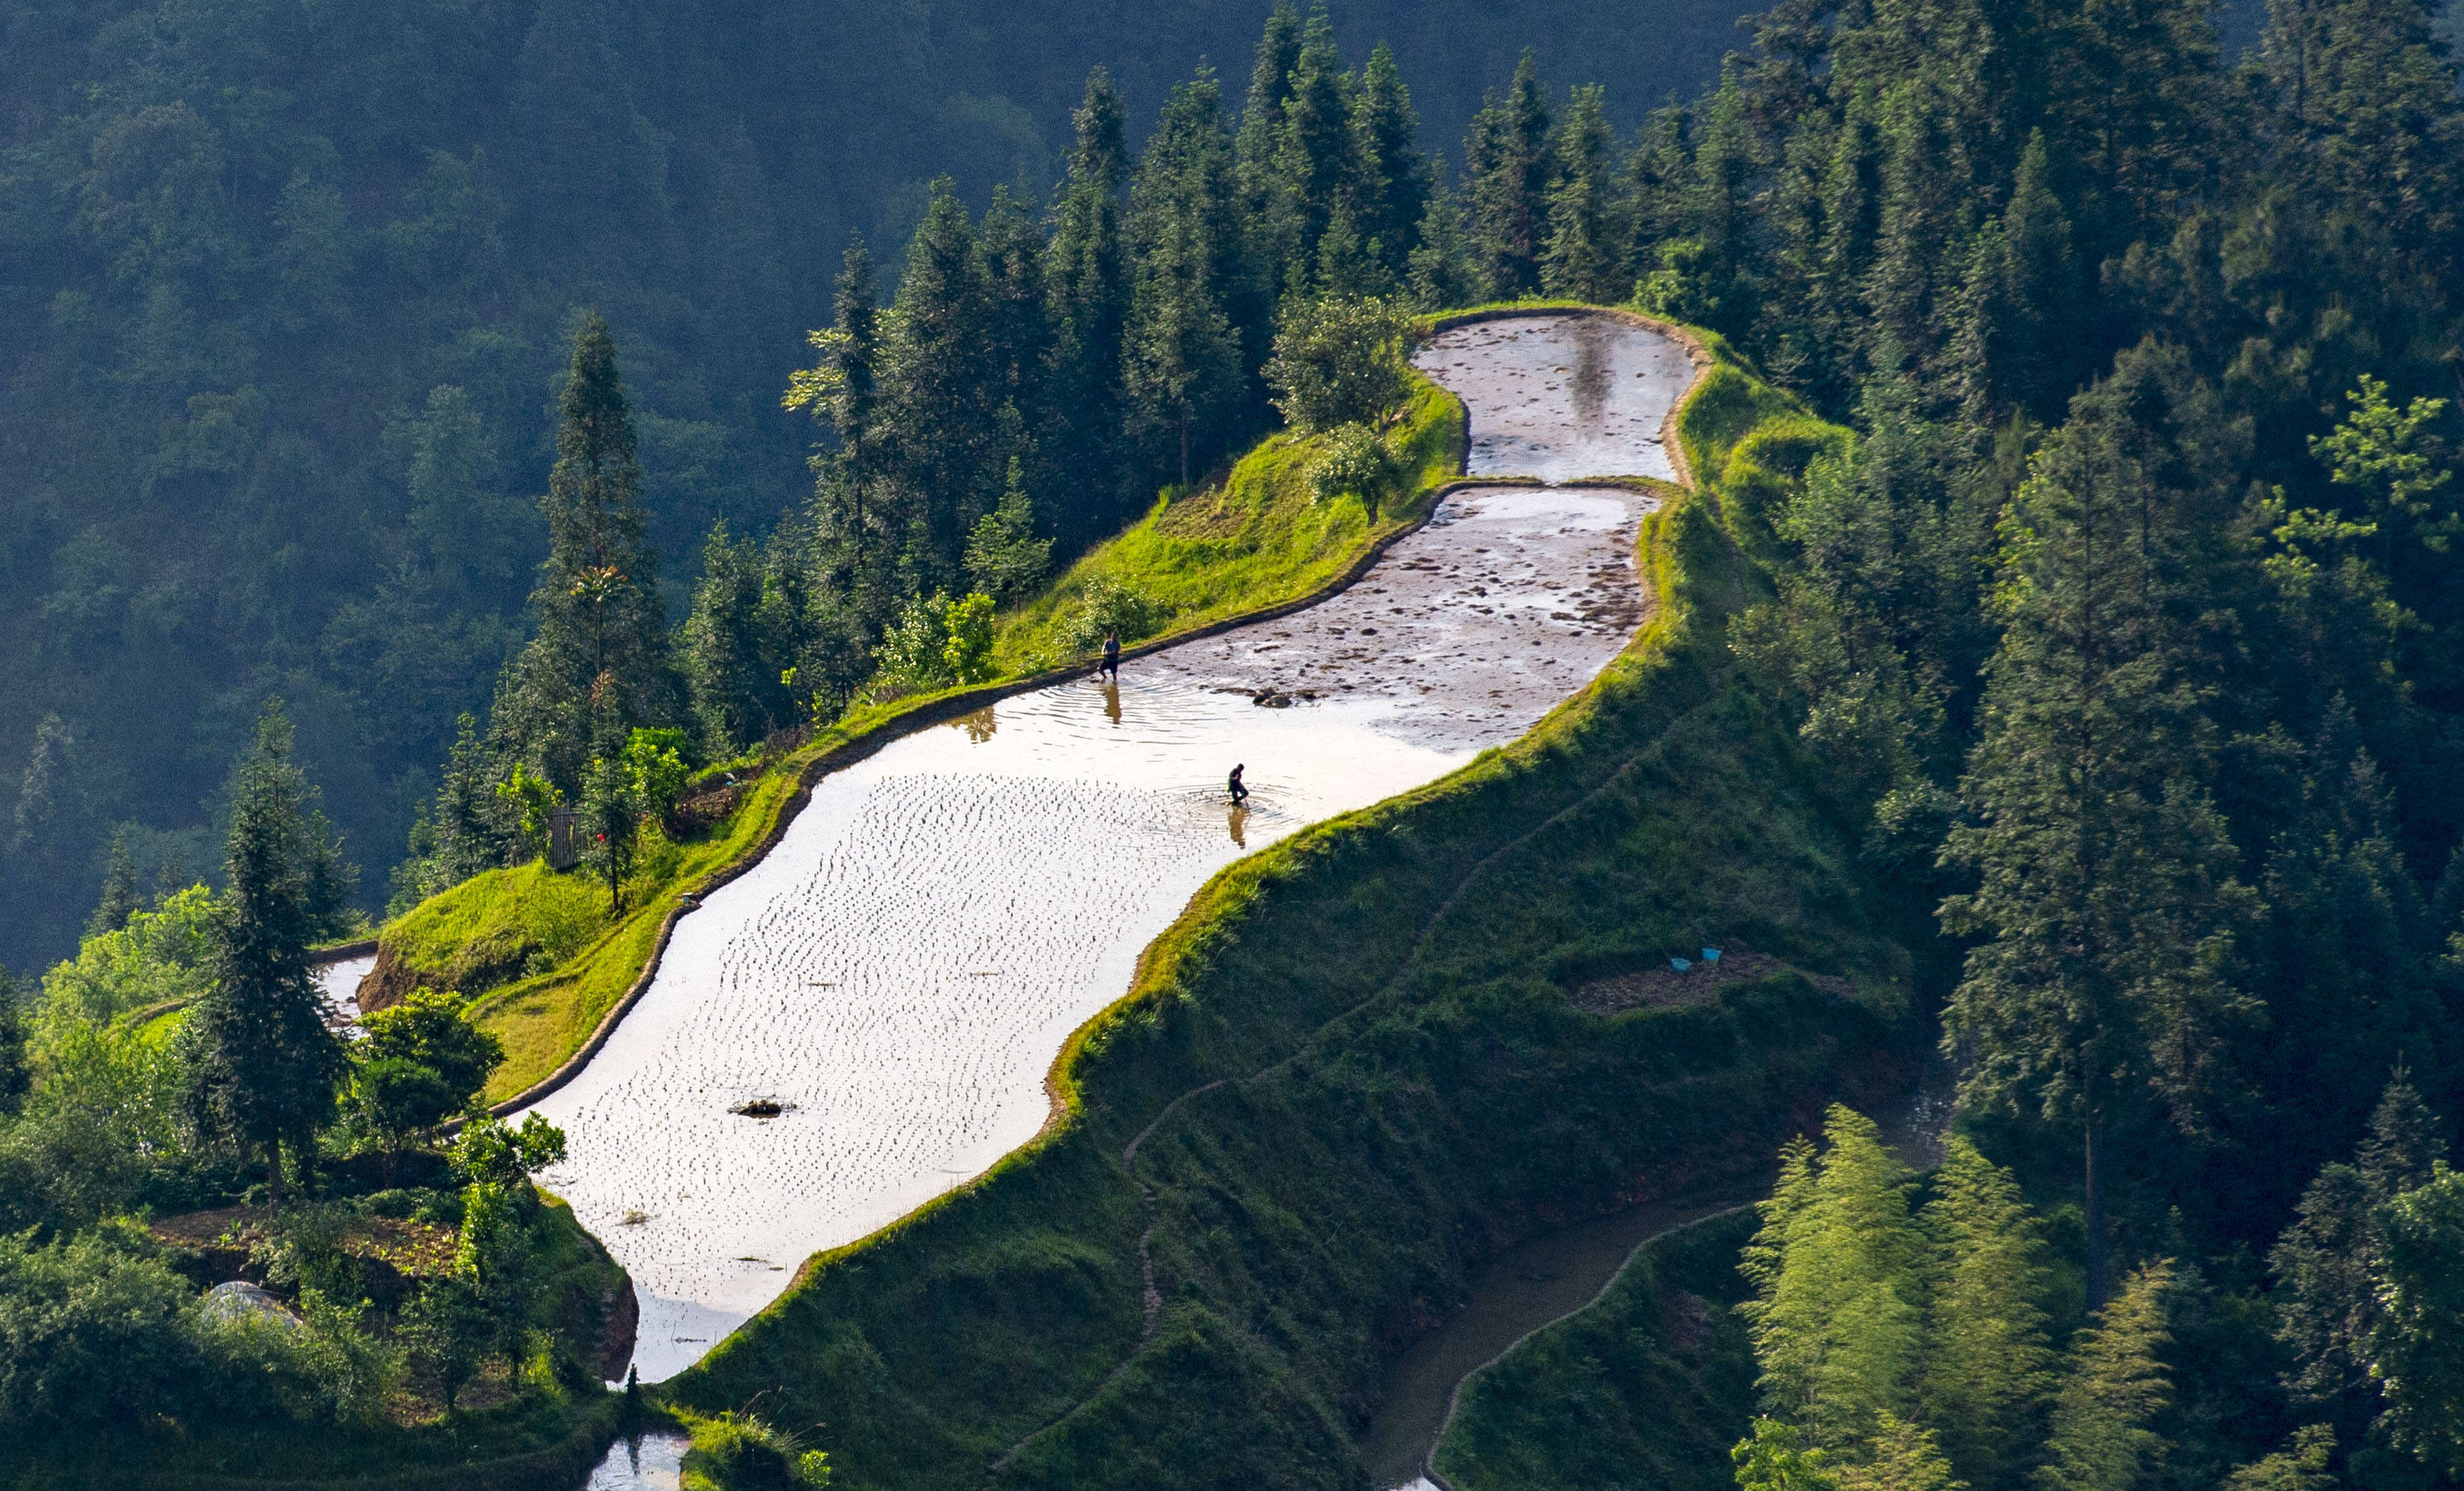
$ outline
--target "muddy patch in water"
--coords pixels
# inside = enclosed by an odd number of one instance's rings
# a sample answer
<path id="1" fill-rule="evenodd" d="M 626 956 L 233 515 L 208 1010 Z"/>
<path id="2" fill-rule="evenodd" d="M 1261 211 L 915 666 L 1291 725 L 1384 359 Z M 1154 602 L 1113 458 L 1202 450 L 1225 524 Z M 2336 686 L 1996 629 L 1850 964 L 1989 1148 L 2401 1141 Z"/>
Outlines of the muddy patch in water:
<path id="1" fill-rule="evenodd" d="M 1667 415 L 1696 377 L 1686 349 L 1666 336 L 1609 317 L 1574 315 L 1506 318 L 1454 327 L 1428 339 L 1414 357 L 1415 366 L 1463 398 L 1470 416 L 1469 473 L 1528 476 L 1551 483 L 1611 475 L 1635 475 L 1675 480 L 1677 472 L 1661 439 Z"/>

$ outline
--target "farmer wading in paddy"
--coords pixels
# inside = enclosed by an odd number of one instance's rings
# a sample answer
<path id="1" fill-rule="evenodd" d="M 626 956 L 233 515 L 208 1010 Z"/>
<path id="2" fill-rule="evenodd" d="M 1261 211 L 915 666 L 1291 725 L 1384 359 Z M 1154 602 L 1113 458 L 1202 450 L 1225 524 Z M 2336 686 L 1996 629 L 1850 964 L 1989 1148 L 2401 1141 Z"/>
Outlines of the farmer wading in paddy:
<path id="1" fill-rule="evenodd" d="M 1116 634 L 1108 634 L 1103 644 L 1102 660 L 1099 666 L 1099 673 L 1110 677 L 1112 682 L 1117 683 L 1121 650 L 1121 647 Z"/>
<path id="2" fill-rule="evenodd" d="M 1244 802 L 1249 793 L 1243 782 L 1244 762 L 1234 766 L 1229 775 L 1227 786 L 1233 803 L 1237 805 Z"/>

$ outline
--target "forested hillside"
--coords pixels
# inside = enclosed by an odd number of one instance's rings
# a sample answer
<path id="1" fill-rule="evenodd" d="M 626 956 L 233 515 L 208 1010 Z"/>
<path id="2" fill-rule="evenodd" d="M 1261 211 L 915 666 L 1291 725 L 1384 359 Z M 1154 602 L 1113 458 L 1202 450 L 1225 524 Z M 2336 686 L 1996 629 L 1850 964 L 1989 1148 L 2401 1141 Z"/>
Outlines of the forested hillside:
<path id="1" fill-rule="evenodd" d="M 803 495 L 811 426 L 777 407 L 805 329 L 827 322 L 842 248 L 860 230 L 893 263 L 941 175 L 979 211 L 1002 184 L 1040 218 L 1062 173 L 1088 69 L 1102 62 L 1117 80 L 1134 139 L 1203 56 L 1215 59 L 1236 99 L 1266 0 L 1105 8 L 1064 5 L 654 4 L 634 0 L 457 0 L 339 8 L 279 0 L 10 0 L 0 14 L 0 960 L 22 967 L 69 951 L 121 824 L 146 883 L 209 872 L 220 785 L 267 693 L 285 696 L 373 910 L 465 709 L 484 712 L 547 538 L 537 505 L 574 316 L 592 306 L 614 325 L 633 382 L 649 530 L 676 618 L 713 519 L 757 535 Z M 1391 39 L 1426 123 L 1410 149 L 1449 148 L 1527 44 L 1553 76 L 1617 76 L 1620 121 L 1710 75 L 1736 33 L 1725 0 L 1661 0 L 1640 11 L 1547 0 L 1502 6 L 1374 2 L 1333 18 L 1354 59 Z"/>

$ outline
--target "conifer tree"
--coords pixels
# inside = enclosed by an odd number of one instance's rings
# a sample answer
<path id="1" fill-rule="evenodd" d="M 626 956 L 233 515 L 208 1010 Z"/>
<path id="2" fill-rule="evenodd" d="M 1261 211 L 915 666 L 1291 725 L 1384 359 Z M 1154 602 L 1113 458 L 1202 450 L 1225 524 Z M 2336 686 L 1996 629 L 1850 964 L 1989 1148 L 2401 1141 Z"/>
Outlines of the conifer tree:
<path id="1" fill-rule="evenodd" d="M 1430 189 L 1409 263 L 1409 288 L 1414 302 L 1424 312 L 1471 304 L 1477 297 L 1476 270 L 1460 203 L 1446 183 L 1441 162 L 1432 166 Z"/>
<path id="2" fill-rule="evenodd" d="M 1419 145 L 1419 118 L 1390 48 L 1380 41 L 1364 65 L 1354 96 L 1351 133 L 1361 177 L 1353 193 L 1358 230 L 1375 249 L 1375 257 L 1390 277 L 1399 282 L 1408 274 L 1428 208 L 1432 172 Z"/>
<path id="3" fill-rule="evenodd" d="M 1077 136 L 1047 249 L 1047 302 L 1053 340 L 1051 382 L 1045 414 L 1052 430 L 1037 468 L 1043 490 L 1079 493 L 1078 508 L 1045 515 L 1046 521 L 1080 543 L 1109 528 L 1124 492 L 1120 444 L 1124 419 L 1123 342 L 1130 295 L 1121 213 L 1131 169 L 1124 133 L 1125 106 L 1108 73 L 1099 66 L 1089 77 L 1083 101 L 1073 118 Z"/>
<path id="4" fill-rule="evenodd" d="M 1138 169 L 1132 196 L 1129 234 L 1133 248 L 1133 285 L 1126 339 L 1124 372 L 1133 427 L 1162 467 L 1189 482 L 1195 459 L 1212 451 L 1245 400 L 1243 353 L 1230 307 L 1240 219 L 1233 188 L 1233 152 L 1221 117 L 1219 90 L 1211 75 L 1204 73 L 1175 89 Z"/>
<path id="5" fill-rule="evenodd" d="M 313 793 L 292 756 L 292 727 L 277 701 L 269 701 L 258 723 L 254 743 L 233 776 L 226 864 L 227 888 L 216 908 L 213 982 L 193 1007 L 183 1029 L 188 1072 L 184 1107 L 188 1125 L 203 1142 L 253 1154 L 265 1166 L 271 1202 L 281 1199 L 284 1147 L 304 1158 L 312 1152 L 316 1132 L 331 1116 L 346 1063 L 340 1042 L 325 1026 L 306 951 L 319 932 L 320 862 L 331 859 L 331 838 L 313 807 Z"/>
<path id="6" fill-rule="evenodd" d="M 833 325 L 806 338 L 820 355 L 817 366 L 793 373 L 781 405 L 807 410 L 835 439 L 835 449 L 811 458 L 816 476 L 815 515 L 829 541 L 846 548 L 855 582 L 861 587 L 884 559 L 887 503 L 878 492 L 883 480 L 884 448 L 879 381 L 883 357 L 879 325 L 878 293 L 872 259 L 859 238 L 844 252 L 842 269 L 834 283 Z"/>
<path id="7" fill-rule="evenodd" d="M 2401 1071 L 2386 1089 L 2351 1162 L 2326 1164 L 2302 1195 L 2297 1218 L 2270 1253 L 2269 1261 L 2280 1288 L 2277 1334 L 2297 1356 L 2286 1385 L 2299 1396 L 2317 1400 L 2367 1390 L 2372 1337 L 2386 1316 L 2376 1286 L 2382 1245 L 2380 1210 L 2401 1194 L 2424 1184 L 2446 1151 L 2436 1120 Z"/>
<path id="8" fill-rule="evenodd" d="M 603 713 L 624 729 L 663 716 L 671 705 L 664 605 L 657 588 L 657 557 L 649 544 L 632 416 L 618 370 L 614 340 L 605 320 L 591 313 L 576 334 L 570 369 L 561 400 L 557 452 L 544 505 L 551 548 L 531 599 L 536 632 L 520 657 L 513 697 L 499 699 L 491 727 L 510 740 L 513 755 L 538 766 L 561 787 L 577 784 Z"/>
<path id="9" fill-rule="evenodd" d="M 1488 297 L 1512 298 L 1535 294 L 1540 289 L 1540 261 L 1547 238 L 1550 121 L 1531 51 L 1524 52 L 1504 98 L 1490 95 L 1474 120 L 1463 146 L 1470 235 Z"/>
<path id="10" fill-rule="evenodd" d="M 904 557 L 933 581 L 956 574 L 966 535 L 977 517 L 998 500 L 1000 473 L 1005 468 L 999 383 L 981 376 L 986 346 L 992 339 L 991 293 L 975 228 L 948 177 L 933 183 L 931 201 L 911 243 L 907 262 L 887 325 L 881 388 L 883 425 L 893 478 L 917 506 L 916 530 Z"/>
<path id="11" fill-rule="evenodd" d="M 1946 928 L 1981 936 L 1947 1013 L 1946 1046 L 1968 1063 L 1964 1101 L 2029 1108 L 2081 1134 L 2090 1303 L 2104 1301 L 2106 1142 L 2117 1120 L 2152 1111 L 2195 1135 L 2225 1062 L 2222 1041 L 2252 1010 L 2230 977 L 2235 931 L 2250 914 L 2248 891 L 2233 878 L 2233 850 L 2200 771 L 2210 729 L 2201 709 L 2208 593 L 2230 569 L 2214 546 L 2221 532 L 2212 407 L 2172 355 L 2126 358 L 2114 379 L 2074 403 L 2072 420 L 2045 449 L 2004 526 L 2009 540 L 1997 606 L 2007 629 L 1989 669 L 1982 727 L 1962 791 L 1972 820 L 1951 832 L 1944 858 L 1978 876 L 1976 888 L 1944 903 Z"/>
<path id="12" fill-rule="evenodd" d="M 90 937 L 124 928 L 130 915 L 143 907 L 137 880 L 137 873 L 124 826 L 114 830 L 108 853 L 106 867 L 98 904 L 85 931 Z"/>
<path id="13" fill-rule="evenodd" d="M 1357 254 L 1361 232 L 1356 204 L 1364 172 L 1356 151 L 1353 122 L 1353 84 L 1335 42 L 1331 19 L 1323 9 L 1311 11 L 1305 25 L 1283 109 L 1274 160 L 1274 184 L 1287 201 L 1280 213 L 1287 236 L 1277 246 L 1287 267 L 1287 289 L 1310 290 L 1309 274 L 1331 224 L 1341 214 Z"/>
<path id="14" fill-rule="evenodd" d="M 1252 69 L 1234 144 L 1239 199 L 1244 222 L 1244 234 L 1266 262 L 1271 281 L 1275 267 L 1288 262 L 1297 237 L 1289 218 L 1290 200 L 1283 183 L 1279 160 L 1285 134 L 1285 115 L 1302 48 L 1303 26 L 1299 11 L 1290 0 L 1279 0 L 1267 17 L 1254 54 Z M 1280 286 L 1269 284 L 1270 296 Z"/>
<path id="15" fill-rule="evenodd" d="M 1632 288 L 1617 244 L 1609 156 L 1613 138 L 1606 119 L 1604 91 L 1596 84 L 1575 88 L 1553 137 L 1553 180 L 1548 193 L 1548 229 L 1541 268 L 1542 288 L 1551 296 L 1611 304 L 1626 298 Z"/>
<path id="16" fill-rule="evenodd" d="M 752 538 L 733 539 L 723 519 L 715 526 L 705 545 L 701 574 L 681 639 L 681 660 L 706 752 L 715 759 L 725 759 L 758 739 L 788 713 L 781 677 L 789 663 L 766 624 L 772 618 L 765 606 L 765 568 L 760 548 Z"/>

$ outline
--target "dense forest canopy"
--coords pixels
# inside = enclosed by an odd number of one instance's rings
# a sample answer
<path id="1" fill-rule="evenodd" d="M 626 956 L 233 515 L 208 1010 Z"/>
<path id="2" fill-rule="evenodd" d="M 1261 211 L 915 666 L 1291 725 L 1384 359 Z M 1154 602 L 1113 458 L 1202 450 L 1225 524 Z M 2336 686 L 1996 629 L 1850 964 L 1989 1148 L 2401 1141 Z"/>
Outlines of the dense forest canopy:
<path id="1" fill-rule="evenodd" d="M 1202 56 L 1239 84 L 1267 0 L 1140 6 L 1113 12 L 1038 5 L 656 5 L 619 0 L 452 0 L 387 6 L 12 0 L 0 10 L 0 747 L 8 863 L 0 872 L 0 960 L 24 967 L 70 951 L 121 825 L 146 885 L 210 872 L 227 806 L 214 797 L 268 692 L 282 692 L 374 909 L 465 710 L 484 711 L 498 670 L 524 639 L 521 609 L 547 536 L 538 509 L 573 317 L 587 305 L 615 326 L 635 397 L 648 520 L 676 617 L 712 521 L 758 535 L 803 493 L 810 426 L 777 406 L 805 330 L 828 322 L 841 251 L 855 230 L 895 256 L 944 174 L 978 210 L 1004 184 L 1038 216 L 1066 165 L 1088 68 L 1111 68 L 1134 139 Z M 1639 27 L 1625 9 L 1544 0 L 1508 6 L 1347 5 L 1334 24 L 1354 57 L 1388 39 L 1416 91 L 1425 149 L 1451 143 L 1528 44 L 1551 75 L 1616 77 L 1620 123 L 1708 77 L 1733 38 L 1734 5 L 1665 0 Z"/>

